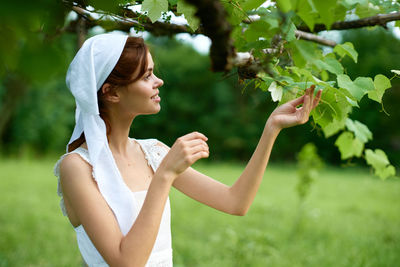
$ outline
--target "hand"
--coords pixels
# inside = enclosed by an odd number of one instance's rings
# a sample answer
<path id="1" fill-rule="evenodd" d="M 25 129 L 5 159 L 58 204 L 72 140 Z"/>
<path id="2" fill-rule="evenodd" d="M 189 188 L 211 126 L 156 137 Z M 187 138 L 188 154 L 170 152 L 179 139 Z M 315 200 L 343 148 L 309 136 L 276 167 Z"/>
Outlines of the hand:
<path id="1" fill-rule="evenodd" d="M 207 158 L 209 155 L 209 148 L 206 142 L 208 139 L 206 136 L 198 132 L 193 132 L 177 139 L 161 163 L 159 169 L 167 173 L 168 177 L 172 177 L 173 180 L 180 174 L 197 161 L 201 158 Z"/>
<path id="2" fill-rule="evenodd" d="M 318 91 L 318 92 L 314 98 L 314 93 L 315 85 L 311 85 L 311 87 L 306 90 L 304 95 L 298 98 L 288 102 L 276 108 L 271 114 L 267 122 L 273 127 L 279 130 L 297 125 L 306 123 L 308 121 L 310 113 L 318 104 L 321 98 L 322 90 Z M 304 104 L 299 108 L 296 107 L 301 104 Z"/>

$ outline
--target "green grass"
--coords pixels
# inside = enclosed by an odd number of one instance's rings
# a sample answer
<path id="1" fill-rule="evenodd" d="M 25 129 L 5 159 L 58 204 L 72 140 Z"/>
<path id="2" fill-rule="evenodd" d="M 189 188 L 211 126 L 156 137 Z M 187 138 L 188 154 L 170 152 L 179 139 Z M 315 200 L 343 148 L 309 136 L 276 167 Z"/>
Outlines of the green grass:
<path id="1" fill-rule="evenodd" d="M 400 181 L 396 179 L 381 181 L 362 169 L 325 169 L 312 186 L 310 194 L 304 203 L 300 206 L 294 189 L 297 181 L 295 168 L 287 165 L 268 166 L 265 177 L 255 201 L 247 215 L 243 217 L 230 216 L 209 208 L 190 199 L 175 190 L 171 193 L 174 266 L 361 266 L 400 266 Z M 1 159 L 0 166 L 0 266 L 80 266 L 81 259 L 76 243 L 74 231 L 59 209 L 59 200 L 56 194 L 56 179 L 52 174 L 52 168 L 55 160 L 37 161 Z M 231 185 L 243 169 L 245 165 L 223 164 L 197 164 L 196 169 Z"/>

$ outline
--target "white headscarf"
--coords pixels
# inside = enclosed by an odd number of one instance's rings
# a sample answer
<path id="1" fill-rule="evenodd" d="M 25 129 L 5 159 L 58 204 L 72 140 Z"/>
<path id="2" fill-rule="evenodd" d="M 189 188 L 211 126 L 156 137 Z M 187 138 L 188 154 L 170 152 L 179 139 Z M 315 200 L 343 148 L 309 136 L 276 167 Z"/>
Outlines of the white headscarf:
<path id="1" fill-rule="evenodd" d="M 73 142 L 84 132 L 89 154 L 90 161 L 93 168 L 93 175 L 100 191 L 103 196 L 112 210 L 119 224 L 122 233 L 126 235 L 131 227 L 138 213 L 138 210 L 132 193 L 125 183 L 118 169 L 108 144 L 105 124 L 99 114 L 97 92 L 101 87 L 119 60 L 128 36 L 117 34 L 101 34 L 87 39 L 74 58 L 69 67 L 66 78 L 66 82 L 76 101 L 76 112 L 75 116 L 76 124 L 71 138 L 67 146 Z"/>

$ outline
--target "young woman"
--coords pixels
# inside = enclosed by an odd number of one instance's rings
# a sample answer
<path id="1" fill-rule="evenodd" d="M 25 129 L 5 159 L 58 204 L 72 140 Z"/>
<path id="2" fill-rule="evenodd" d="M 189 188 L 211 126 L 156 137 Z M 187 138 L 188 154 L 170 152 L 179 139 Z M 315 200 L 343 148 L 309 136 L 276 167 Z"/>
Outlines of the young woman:
<path id="1" fill-rule="evenodd" d="M 276 108 L 267 120 L 261 137 L 255 151 L 243 172 L 232 186 L 225 185 L 189 167 L 199 159 L 208 157 L 207 137 L 200 133 L 193 132 L 178 138 L 171 148 L 155 139 L 137 140 L 128 136 L 131 125 L 136 116 L 144 114 L 154 114 L 160 112 L 159 88 L 163 85 L 163 81 L 154 75 L 154 63 L 148 49 L 141 38 L 110 34 L 102 34 L 88 39 L 76 55 L 69 68 L 67 75 L 67 84 L 75 98 L 77 106 L 75 117 L 76 125 L 65 155 L 56 164 L 55 173 L 59 178 L 59 192 L 63 213 L 67 215 L 76 232 L 79 248 L 86 263 L 90 266 L 172 266 L 169 193 L 172 186 L 194 199 L 211 207 L 230 214 L 244 216 L 248 210 L 256 194 L 266 168 L 274 141 L 281 129 L 307 122 L 310 112 L 320 101 L 321 91 L 314 96 L 314 87 L 307 89 L 303 96 Z"/>

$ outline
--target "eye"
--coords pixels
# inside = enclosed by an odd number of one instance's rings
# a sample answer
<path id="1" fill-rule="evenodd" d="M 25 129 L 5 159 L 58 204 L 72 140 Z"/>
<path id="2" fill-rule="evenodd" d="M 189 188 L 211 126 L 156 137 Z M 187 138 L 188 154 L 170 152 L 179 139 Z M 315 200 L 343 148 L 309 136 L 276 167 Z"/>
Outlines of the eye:
<path id="1" fill-rule="evenodd" d="M 145 80 L 149 80 L 152 74 L 150 73 L 144 77 Z"/>

